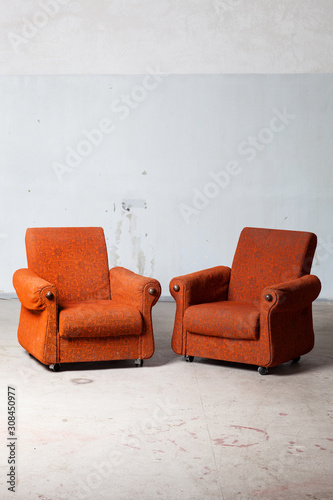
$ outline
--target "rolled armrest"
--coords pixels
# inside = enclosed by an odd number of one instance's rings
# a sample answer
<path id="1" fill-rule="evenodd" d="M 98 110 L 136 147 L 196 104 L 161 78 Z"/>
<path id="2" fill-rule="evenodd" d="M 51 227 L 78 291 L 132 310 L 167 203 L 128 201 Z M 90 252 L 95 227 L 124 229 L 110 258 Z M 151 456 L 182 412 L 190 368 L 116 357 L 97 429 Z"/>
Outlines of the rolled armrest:
<path id="1" fill-rule="evenodd" d="M 176 301 L 183 299 L 185 309 L 191 305 L 222 300 L 226 300 L 227 296 L 231 270 L 229 267 L 223 266 L 217 266 L 212 268 L 173 278 L 170 283 L 170 293 Z"/>
<path id="2" fill-rule="evenodd" d="M 15 272 L 13 276 L 13 284 L 21 304 L 28 309 L 33 310 L 42 310 L 46 308 L 49 299 L 45 295 L 49 292 L 53 293 L 52 300 L 56 295 L 56 289 L 52 284 L 38 276 L 36 273 L 29 269 L 20 269 Z"/>
<path id="3" fill-rule="evenodd" d="M 125 303 L 136 307 L 143 312 L 147 305 L 151 308 L 158 300 L 161 293 L 161 287 L 159 282 L 155 279 L 139 275 L 122 267 L 114 267 L 110 271 L 111 299 L 117 302 Z"/>
<path id="4" fill-rule="evenodd" d="M 315 275 L 305 275 L 303 277 L 267 287 L 263 290 L 261 303 L 262 307 L 266 309 L 274 306 L 274 309 L 278 311 L 285 311 L 301 309 L 310 305 L 319 295 L 321 288 L 321 282 Z"/>

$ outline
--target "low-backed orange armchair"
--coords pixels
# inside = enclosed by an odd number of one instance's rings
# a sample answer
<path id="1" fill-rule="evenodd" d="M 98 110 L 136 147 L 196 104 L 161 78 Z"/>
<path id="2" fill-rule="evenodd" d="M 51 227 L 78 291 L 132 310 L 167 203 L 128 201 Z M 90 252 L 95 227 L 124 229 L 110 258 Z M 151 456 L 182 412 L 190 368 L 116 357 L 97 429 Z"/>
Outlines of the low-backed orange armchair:
<path id="1" fill-rule="evenodd" d="M 172 347 L 175 353 L 185 356 L 188 361 L 193 361 L 193 356 L 258 365 L 259 374 L 266 374 L 270 368 L 291 360 L 298 361 L 301 355 L 308 353 L 314 347 L 314 335 L 312 317 L 312 303 L 320 294 L 321 284 L 317 277 L 309 274 L 316 246 L 317 238 L 313 233 L 296 231 L 250 228 L 244 228 L 240 236 L 231 269 L 227 267 L 221 266 L 174 278 L 170 281 L 170 291 L 177 304 L 172 343 Z"/>
<path id="2" fill-rule="evenodd" d="M 28 268 L 19 270 L 14 273 L 13 280 L 14 287 L 21 302 L 21 311 L 18 332 L 18 341 L 34 357 L 55 371 L 60 370 L 60 363 L 134 359 L 137 366 L 141 366 L 144 359 L 150 358 L 154 352 L 154 342 L 151 313 L 152 306 L 159 300 L 161 289 L 158 280 L 141 276 L 121 267 L 115 267 L 109 271 L 106 244 L 103 229 L 96 227 L 68 228 L 38 228 L 28 229 L 26 233 L 26 245 Z"/>

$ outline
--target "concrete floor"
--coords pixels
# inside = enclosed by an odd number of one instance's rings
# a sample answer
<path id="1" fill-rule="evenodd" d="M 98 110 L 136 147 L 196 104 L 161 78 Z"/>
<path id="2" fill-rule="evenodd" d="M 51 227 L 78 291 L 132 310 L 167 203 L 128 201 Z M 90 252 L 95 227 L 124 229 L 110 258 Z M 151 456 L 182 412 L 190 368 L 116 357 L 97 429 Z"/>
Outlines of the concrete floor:
<path id="1" fill-rule="evenodd" d="M 30 357 L 19 345 L 15 337 L 20 306 L 18 300 L 0 300 L 1 422 L 0 471 L 0 498 L 21 500 L 102 499 L 126 500 L 137 498 L 146 500 L 169 499 L 199 500 L 204 499 L 244 500 L 257 499 L 320 500 L 333 498 L 333 410 L 332 406 L 333 356 L 333 304 L 318 303 L 314 306 L 316 345 L 313 351 L 302 358 L 299 364 L 285 364 L 273 369 L 268 376 L 260 376 L 254 367 L 200 359 L 191 364 L 171 351 L 170 342 L 175 308 L 174 303 L 160 302 L 154 308 L 156 354 L 139 369 L 129 361 L 97 364 L 77 365 L 59 373 L 53 373 Z M 8 457 L 6 419 L 7 385 L 15 386 L 17 395 L 17 437 L 18 482 L 15 494 L 7 490 Z"/>

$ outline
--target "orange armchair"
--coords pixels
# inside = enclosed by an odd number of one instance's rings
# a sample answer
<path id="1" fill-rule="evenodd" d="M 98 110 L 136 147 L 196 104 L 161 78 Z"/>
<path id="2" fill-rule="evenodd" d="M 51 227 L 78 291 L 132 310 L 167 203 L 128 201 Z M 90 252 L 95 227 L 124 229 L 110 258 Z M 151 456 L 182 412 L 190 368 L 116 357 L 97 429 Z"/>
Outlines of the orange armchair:
<path id="1" fill-rule="evenodd" d="M 221 266 L 174 278 L 170 281 L 170 291 L 177 305 L 172 341 L 172 347 L 175 353 L 185 356 L 188 361 L 192 361 L 195 356 L 257 365 L 259 373 L 263 375 L 267 373 L 269 368 L 291 360 L 298 361 L 301 355 L 308 353 L 314 347 L 314 337 L 312 317 L 312 303 L 320 294 L 321 284 L 317 277 L 309 274 L 316 246 L 317 238 L 313 233 L 294 231 L 251 228 L 244 228 L 240 236 L 231 269 L 227 267 Z"/>
<path id="2" fill-rule="evenodd" d="M 18 341 L 34 357 L 55 371 L 60 370 L 60 363 L 65 363 L 110 360 L 135 359 L 136 366 L 141 366 L 144 359 L 150 358 L 154 352 L 154 342 L 151 313 L 152 307 L 160 298 L 161 288 L 157 280 L 140 276 L 122 267 L 115 267 L 109 271 L 106 245 L 103 229 L 96 227 L 83 227 L 79 228 L 40 228 L 28 229 L 26 233 L 26 245 L 28 268 L 15 271 L 13 278 L 13 283 L 21 304 L 21 311 L 18 330 Z"/>

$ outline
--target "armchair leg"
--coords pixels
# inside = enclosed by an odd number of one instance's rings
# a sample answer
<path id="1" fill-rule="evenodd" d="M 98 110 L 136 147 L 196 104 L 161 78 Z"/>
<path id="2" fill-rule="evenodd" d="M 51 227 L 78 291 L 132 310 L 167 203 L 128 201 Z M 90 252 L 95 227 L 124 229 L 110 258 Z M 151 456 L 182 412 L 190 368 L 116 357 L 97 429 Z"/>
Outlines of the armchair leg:
<path id="1" fill-rule="evenodd" d="M 259 366 L 258 369 L 259 374 L 262 375 L 266 375 L 268 372 L 268 368 Z"/>
<path id="2" fill-rule="evenodd" d="M 136 367 L 142 367 L 143 365 L 143 359 L 137 358 L 139 359 L 134 360 L 136 361 L 134 362 Z"/>
<path id="3" fill-rule="evenodd" d="M 54 372 L 59 372 L 61 369 L 61 365 L 58 363 L 54 364 L 50 364 L 49 366 L 49 369 Z"/>
<path id="4" fill-rule="evenodd" d="M 301 358 L 299 355 L 298 357 L 297 357 L 291 361 L 293 362 L 291 363 L 298 363 Z"/>
<path id="5" fill-rule="evenodd" d="M 194 356 L 186 355 L 184 356 L 186 361 L 189 362 L 193 362 L 194 358 Z"/>

